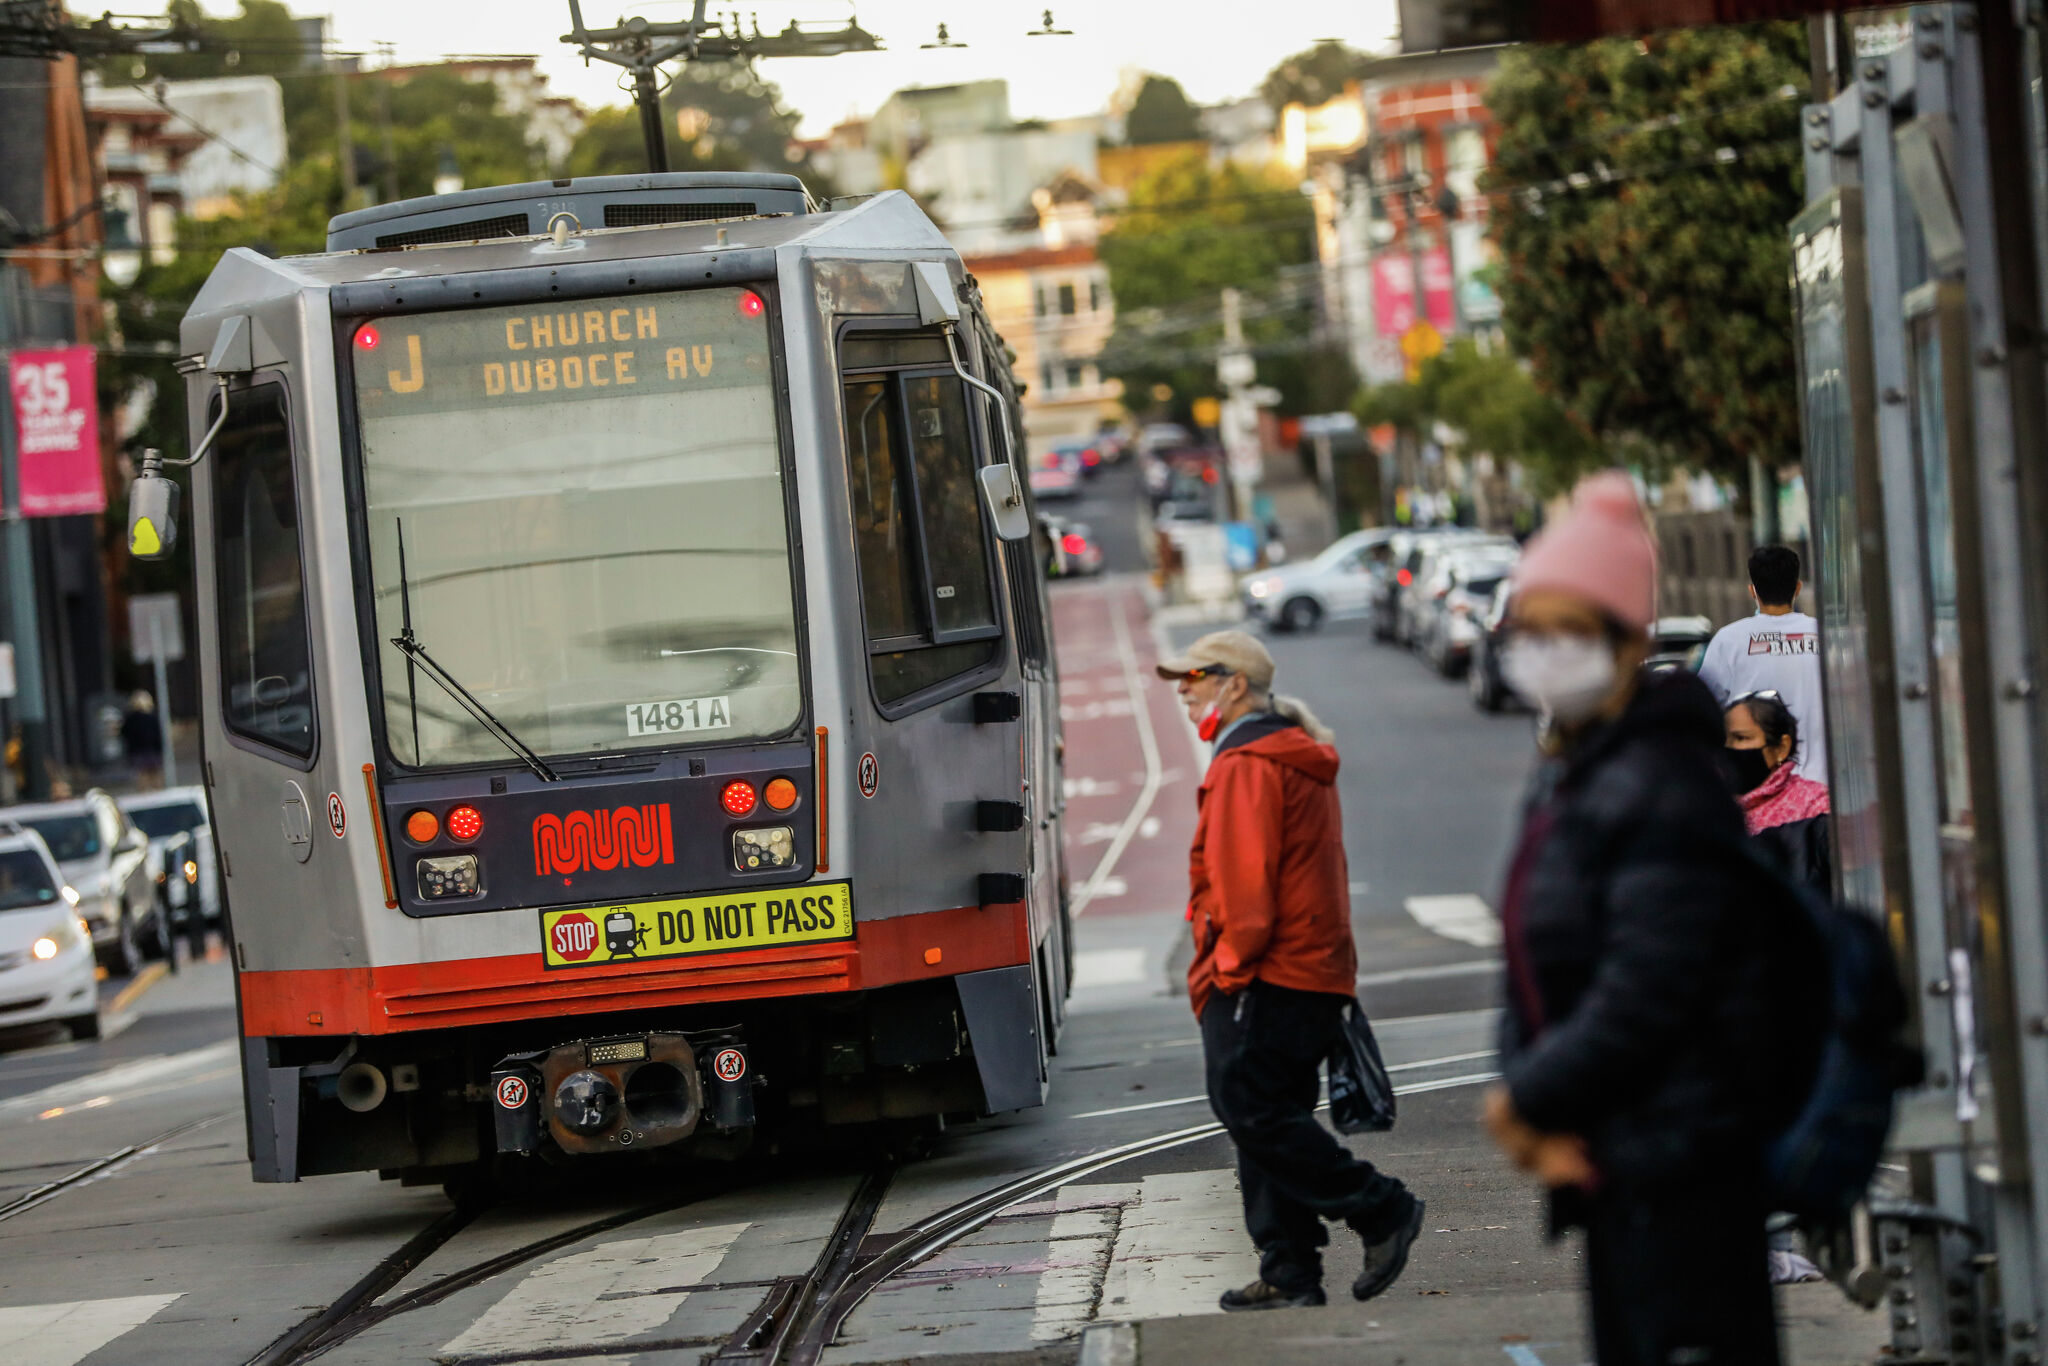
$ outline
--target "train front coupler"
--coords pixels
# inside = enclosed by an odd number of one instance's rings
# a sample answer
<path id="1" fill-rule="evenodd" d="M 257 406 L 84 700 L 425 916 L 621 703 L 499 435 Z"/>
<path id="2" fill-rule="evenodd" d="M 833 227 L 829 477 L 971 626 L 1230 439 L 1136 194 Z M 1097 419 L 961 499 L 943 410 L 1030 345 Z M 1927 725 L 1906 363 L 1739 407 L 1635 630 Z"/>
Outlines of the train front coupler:
<path id="1" fill-rule="evenodd" d="M 550 1146 L 567 1155 L 587 1155 L 663 1147 L 691 1137 L 704 1125 L 724 1136 L 751 1129 L 755 1118 L 752 1091 L 761 1082 L 749 1065 L 747 1046 L 736 1030 L 689 1034 L 656 1032 L 567 1042 L 551 1048 L 506 1056 L 492 1069 L 490 1093 L 498 1152 L 534 1154 Z"/>

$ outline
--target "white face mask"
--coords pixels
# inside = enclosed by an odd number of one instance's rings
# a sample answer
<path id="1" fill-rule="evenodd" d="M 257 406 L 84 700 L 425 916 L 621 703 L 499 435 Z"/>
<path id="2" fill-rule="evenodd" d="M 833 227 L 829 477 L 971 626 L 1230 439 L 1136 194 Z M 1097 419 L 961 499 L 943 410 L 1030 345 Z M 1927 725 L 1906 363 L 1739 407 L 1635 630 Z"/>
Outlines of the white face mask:
<path id="1" fill-rule="evenodd" d="M 1605 641 L 1569 635 L 1519 636 L 1510 641 L 1502 657 L 1502 677 L 1512 689 L 1551 720 L 1572 726 L 1593 716 L 1612 693 L 1617 680 L 1617 664 L 1611 648 Z"/>

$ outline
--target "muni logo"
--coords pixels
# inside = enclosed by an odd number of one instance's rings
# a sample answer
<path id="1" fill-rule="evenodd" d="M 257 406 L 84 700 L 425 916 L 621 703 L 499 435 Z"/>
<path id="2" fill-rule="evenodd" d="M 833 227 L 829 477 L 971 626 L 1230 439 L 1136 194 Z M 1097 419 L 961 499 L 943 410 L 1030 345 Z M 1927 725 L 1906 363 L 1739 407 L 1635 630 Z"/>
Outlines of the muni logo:
<path id="1" fill-rule="evenodd" d="M 647 867 L 674 862 L 669 803 L 663 803 L 588 812 L 576 811 L 564 816 L 544 813 L 533 822 L 533 840 L 536 874 L 542 876 L 631 867 Z"/>

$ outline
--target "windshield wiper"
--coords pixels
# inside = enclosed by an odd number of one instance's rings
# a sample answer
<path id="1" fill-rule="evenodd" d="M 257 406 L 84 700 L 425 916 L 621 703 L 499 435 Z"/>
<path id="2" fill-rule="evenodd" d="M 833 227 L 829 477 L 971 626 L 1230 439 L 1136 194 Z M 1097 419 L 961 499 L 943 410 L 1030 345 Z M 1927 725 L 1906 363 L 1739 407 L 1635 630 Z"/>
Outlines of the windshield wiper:
<path id="1" fill-rule="evenodd" d="M 511 730 L 432 657 L 418 640 L 412 627 L 401 518 L 398 527 L 402 621 L 402 634 L 390 642 L 408 658 L 408 694 L 413 716 L 415 762 L 420 758 L 417 735 L 417 703 L 413 693 L 413 668 L 415 664 L 476 720 L 480 725 L 544 781 L 551 783 L 560 781 L 559 775 Z"/>

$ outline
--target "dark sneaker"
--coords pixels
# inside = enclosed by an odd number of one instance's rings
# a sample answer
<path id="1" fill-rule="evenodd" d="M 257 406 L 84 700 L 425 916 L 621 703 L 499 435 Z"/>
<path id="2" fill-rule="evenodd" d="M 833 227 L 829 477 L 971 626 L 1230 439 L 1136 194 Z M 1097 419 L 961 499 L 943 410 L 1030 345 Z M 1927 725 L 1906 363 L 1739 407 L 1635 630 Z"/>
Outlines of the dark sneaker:
<path id="1" fill-rule="evenodd" d="M 1410 1194 L 1410 1210 L 1394 1231 L 1374 1241 L 1369 1240 L 1364 1243 L 1364 1267 L 1352 1286 L 1353 1298 L 1362 1301 L 1375 1297 L 1392 1285 L 1405 1268 L 1411 1247 L 1420 1232 L 1426 1203 Z"/>
<path id="2" fill-rule="evenodd" d="M 1322 1306 L 1327 1303 L 1324 1291 L 1319 1287 L 1311 1287 L 1303 1291 L 1291 1292 L 1259 1279 L 1242 1288 L 1226 1291 L 1219 1299 L 1220 1306 L 1224 1312 L 1246 1312 L 1259 1310 Z"/>

